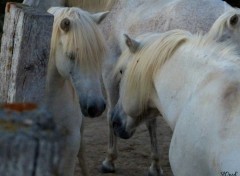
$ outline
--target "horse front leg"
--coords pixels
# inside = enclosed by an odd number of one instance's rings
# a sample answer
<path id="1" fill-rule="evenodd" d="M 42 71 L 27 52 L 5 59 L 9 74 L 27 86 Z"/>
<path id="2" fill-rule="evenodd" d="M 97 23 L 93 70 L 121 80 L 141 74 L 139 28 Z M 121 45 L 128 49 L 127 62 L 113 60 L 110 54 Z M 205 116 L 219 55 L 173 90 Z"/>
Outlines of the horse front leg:
<path id="1" fill-rule="evenodd" d="M 149 132 L 151 144 L 151 158 L 152 162 L 150 168 L 149 166 L 148 176 L 163 176 L 163 172 L 161 168 L 159 166 L 159 157 L 158 148 L 156 132 L 157 128 L 157 122 L 156 118 L 155 118 L 151 120 L 146 122 L 146 125 Z"/>
<path id="2" fill-rule="evenodd" d="M 60 171 L 59 175 L 62 176 L 74 176 L 74 172 L 76 163 L 76 157 L 80 146 L 79 137 L 79 132 L 76 133 L 72 132 L 68 132 L 70 133 L 63 137 L 64 144 L 62 154 L 62 158 L 60 164 Z"/>
<path id="3" fill-rule="evenodd" d="M 108 148 L 107 155 L 105 159 L 102 163 L 102 165 L 101 169 L 103 173 L 114 173 L 115 171 L 115 167 L 114 162 L 117 158 L 117 138 L 114 134 L 113 129 L 111 122 L 111 118 L 110 111 L 109 109 L 107 116 L 108 122 Z"/>

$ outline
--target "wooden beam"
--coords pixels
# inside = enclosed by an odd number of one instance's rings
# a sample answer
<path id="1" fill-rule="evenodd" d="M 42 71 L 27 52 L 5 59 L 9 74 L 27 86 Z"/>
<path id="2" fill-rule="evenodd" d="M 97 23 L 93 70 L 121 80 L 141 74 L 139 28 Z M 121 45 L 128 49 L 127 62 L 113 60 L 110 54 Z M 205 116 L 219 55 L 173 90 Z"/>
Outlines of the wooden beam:
<path id="1" fill-rule="evenodd" d="M 7 3 L 5 11 L 5 16 L 1 48 L 0 61 L 0 102 L 41 102 L 45 94 L 45 88 L 47 65 L 50 52 L 50 45 L 53 21 L 53 16 L 49 13 L 37 10 L 25 5 L 17 3 Z"/>

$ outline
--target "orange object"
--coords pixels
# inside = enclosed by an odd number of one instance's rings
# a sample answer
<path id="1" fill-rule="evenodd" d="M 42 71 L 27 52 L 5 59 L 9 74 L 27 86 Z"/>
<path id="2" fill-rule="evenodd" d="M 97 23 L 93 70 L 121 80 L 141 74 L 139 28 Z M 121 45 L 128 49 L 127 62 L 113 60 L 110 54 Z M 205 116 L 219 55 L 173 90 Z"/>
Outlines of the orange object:
<path id="1" fill-rule="evenodd" d="M 36 109 L 37 107 L 37 105 L 33 103 L 13 103 L 9 104 L 5 104 L 1 105 L 1 108 L 10 110 L 20 112 L 26 111 L 30 111 Z"/>

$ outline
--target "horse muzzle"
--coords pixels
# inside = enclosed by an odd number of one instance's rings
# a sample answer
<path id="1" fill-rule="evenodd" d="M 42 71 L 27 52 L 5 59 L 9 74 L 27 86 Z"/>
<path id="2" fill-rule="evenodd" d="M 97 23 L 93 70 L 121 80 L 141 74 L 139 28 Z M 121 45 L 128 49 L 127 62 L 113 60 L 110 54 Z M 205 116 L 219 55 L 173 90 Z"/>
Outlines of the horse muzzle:
<path id="1" fill-rule="evenodd" d="M 132 137 L 134 133 L 134 131 L 130 132 L 126 130 L 126 122 L 125 124 L 119 115 L 117 115 L 119 114 L 113 111 L 111 115 L 111 118 L 113 130 L 115 135 L 123 139 L 128 139 Z"/>
<path id="2" fill-rule="evenodd" d="M 105 103 L 104 99 L 100 98 L 102 99 L 87 100 L 87 102 L 85 103 L 80 100 L 80 102 L 81 110 L 84 116 L 93 118 L 96 117 L 100 116 L 104 111 L 106 107 L 106 103 Z"/>

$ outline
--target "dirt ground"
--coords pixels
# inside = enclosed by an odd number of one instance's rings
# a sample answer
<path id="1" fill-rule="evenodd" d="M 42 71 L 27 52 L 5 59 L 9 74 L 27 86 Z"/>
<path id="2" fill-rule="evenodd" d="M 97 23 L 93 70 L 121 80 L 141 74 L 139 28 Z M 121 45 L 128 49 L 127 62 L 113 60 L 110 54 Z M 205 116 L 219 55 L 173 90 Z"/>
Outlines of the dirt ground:
<path id="1" fill-rule="evenodd" d="M 145 125 L 141 125 L 132 138 L 127 140 L 119 139 L 118 144 L 118 158 L 115 164 L 116 169 L 116 173 L 112 174 L 104 174 L 100 172 L 101 163 L 104 159 L 106 155 L 107 147 L 107 138 L 108 134 L 107 123 L 106 117 L 98 117 L 100 118 L 91 119 L 87 118 L 85 121 L 85 130 L 84 135 L 86 146 L 86 153 L 87 161 L 89 168 L 91 176 L 145 176 L 149 167 L 151 162 L 150 157 L 150 140 L 147 129 Z M 168 151 L 172 133 L 170 129 L 160 117 L 157 122 L 158 124 L 158 142 L 160 157 L 160 162 L 165 176 L 172 176 L 172 174 L 168 158 Z M 80 169 L 77 163 L 75 176 L 80 176 Z"/>

